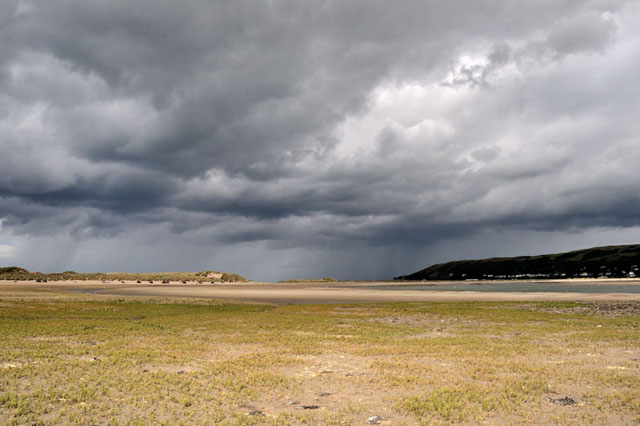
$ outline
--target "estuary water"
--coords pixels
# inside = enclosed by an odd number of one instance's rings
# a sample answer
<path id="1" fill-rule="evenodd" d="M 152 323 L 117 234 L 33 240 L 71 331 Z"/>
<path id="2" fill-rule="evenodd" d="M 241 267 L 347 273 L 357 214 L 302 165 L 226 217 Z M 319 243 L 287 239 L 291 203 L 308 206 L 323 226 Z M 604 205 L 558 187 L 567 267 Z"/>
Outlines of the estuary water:
<path id="1" fill-rule="evenodd" d="M 574 284 L 539 282 L 488 283 L 473 282 L 468 283 L 446 284 L 425 283 L 412 285 L 406 285 L 372 286 L 367 288 L 382 290 L 441 291 L 463 291 L 486 292 L 548 292 L 571 293 L 623 293 L 640 294 L 640 283 L 630 284 Z"/>

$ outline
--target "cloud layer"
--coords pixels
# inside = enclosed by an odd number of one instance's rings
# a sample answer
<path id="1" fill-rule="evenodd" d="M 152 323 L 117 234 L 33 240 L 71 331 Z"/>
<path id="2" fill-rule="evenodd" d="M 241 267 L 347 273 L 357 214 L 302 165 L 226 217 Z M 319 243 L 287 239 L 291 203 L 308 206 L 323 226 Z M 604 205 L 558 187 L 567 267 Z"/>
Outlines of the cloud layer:
<path id="1" fill-rule="evenodd" d="M 344 278 L 384 278 L 425 266 L 445 253 L 453 257 L 476 253 L 483 240 L 492 242 L 479 255 L 504 254 L 505 247 L 518 252 L 509 235 L 581 235 L 565 241 L 592 242 L 595 235 L 618 235 L 604 244 L 640 237 L 635 227 L 640 226 L 640 139 L 640 100 L 637 74 L 640 69 L 640 6 L 637 1 L 538 1 L 437 2 L 327 1 L 311 4 L 289 1 L 253 2 L 63 1 L 0 1 L 0 239 L 0 260 L 43 269 L 169 269 L 228 268 L 264 280 L 323 273 Z M 520 250 L 545 252 L 543 241 L 534 246 L 523 243 Z M 57 245 L 68 247 L 61 254 L 48 254 Z"/>

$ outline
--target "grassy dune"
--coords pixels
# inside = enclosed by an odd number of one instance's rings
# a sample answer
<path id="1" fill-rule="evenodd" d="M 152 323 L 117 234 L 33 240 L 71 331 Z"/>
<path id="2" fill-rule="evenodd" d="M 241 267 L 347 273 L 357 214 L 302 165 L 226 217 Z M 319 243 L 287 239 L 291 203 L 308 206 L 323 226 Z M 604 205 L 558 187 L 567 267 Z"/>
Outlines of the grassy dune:
<path id="1" fill-rule="evenodd" d="M 30 293 L 19 294 L 0 289 L 0 424 L 138 424 L 161 423 L 284 424 L 361 424 L 372 416 L 380 416 L 390 424 L 491 423 L 626 424 L 640 422 L 640 307 L 630 304 L 525 303 L 448 303 L 260 306 L 194 301 L 98 299 L 92 296 Z M 576 404 L 563 406 L 558 401 L 568 395 Z"/>
<path id="2" fill-rule="evenodd" d="M 175 282 L 186 281 L 191 282 L 206 281 L 229 282 L 246 282 L 247 279 L 237 274 L 212 271 L 188 272 L 137 273 L 114 272 L 106 273 L 80 273 L 73 271 L 67 271 L 59 273 L 50 273 L 32 272 L 22 268 L 13 266 L 0 268 L 0 280 L 10 280 L 25 281 L 36 280 L 59 281 L 82 281 L 91 280 L 98 281 L 102 280 L 107 281 L 164 281 Z"/>

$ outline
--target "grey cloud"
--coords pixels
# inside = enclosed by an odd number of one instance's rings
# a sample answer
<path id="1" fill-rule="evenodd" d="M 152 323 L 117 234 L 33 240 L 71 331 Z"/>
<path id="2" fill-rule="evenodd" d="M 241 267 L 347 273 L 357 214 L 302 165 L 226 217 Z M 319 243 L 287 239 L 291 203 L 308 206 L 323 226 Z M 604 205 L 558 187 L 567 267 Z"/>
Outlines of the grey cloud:
<path id="1" fill-rule="evenodd" d="M 52 54 L 71 68 L 89 76 L 97 75 L 108 84 L 113 95 L 152 100 L 159 117 L 148 125 L 165 127 L 155 135 L 151 133 L 134 145 L 124 133 L 115 143 L 98 139 L 93 143 L 81 134 L 84 146 L 101 145 L 101 150 L 84 153 L 92 158 L 105 157 L 167 168 L 175 173 L 180 173 L 170 156 L 191 164 L 188 170 L 203 171 L 210 165 L 246 172 L 263 155 L 275 160 L 283 149 L 297 150 L 299 139 L 317 138 L 345 115 L 362 106 L 368 92 L 389 73 L 400 75 L 411 68 L 430 69 L 449 47 L 453 54 L 458 47 L 452 43 L 455 32 L 463 29 L 471 35 L 486 33 L 491 37 L 507 33 L 508 27 L 490 22 L 494 10 L 505 7 L 498 2 L 477 10 L 478 14 L 458 14 L 454 8 L 444 8 L 433 14 L 428 4 L 421 11 L 402 3 L 389 12 L 376 3 L 357 8 L 339 3 L 328 3 L 325 8 L 311 8 L 286 2 L 276 3 L 271 7 L 258 5 L 192 2 L 178 9 L 165 5 L 138 3 L 63 3 L 37 2 L 29 13 L 7 26 L 9 37 L 18 47 Z M 549 12 L 541 8 L 535 14 L 544 20 Z"/>
<path id="2" fill-rule="evenodd" d="M 602 52 L 614 39 L 616 32 L 616 27 L 614 22 L 610 19 L 605 19 L 599 14 L 592 12 L 575 17 L 562 19 L 554 26 L 548 38 L 549 45 L 560 55 L 564 55 L 584 51 L 589 51 Z"/>
<path id="3" fill-rule="evenodd" d="M 553 61 L 561 60 L 568 55 L 601 54 L 616 43 L 617 26 L 615 21 L 608 12 L 603 12 L 596 9 L 587 11 L 580 14 L 559 19 L 550 27 L 542 39 L 533 40 L 516 49 L 513 57 L 520 67 L 525 70 L 533 66 L 543 65 Z"/>
<path id="4" fill-rule="evenodd" d="M 485 162 L 488 162 L 496 158 L 500 151 L 499 147 L 492 146 L 490 147 L 485 147 L 479 148 L 473 151 L 471 155 L 474 159 Z"/>
<path id="5" fill-rule="evenodd" d="M 512 48 L 507 42 L 498 42 L 487 55 L 485 64 L 458 65 L 453 71 L 452 76 L 447 80 L 441 83 L 444 86 L 454 87 L 458 86 L 485 87 L 489 85 L 493 74 L 508 64 L 512 56 Z"/>
<path id="6" fill-rule="evenodd" d="M 116 245 L 163 247 L 165 260 L 175 253 L 168 242 L 176 243 L 202 263 L 211 258 L 198 252 L 209 245 L 272 258 L 287 252 L 311 272 L 321 271 L 308 260 L 313 256 L 347 274 L 347 263 L 365 252 L 378 257 L 389 256 L 376 271 L 390 276 L 418 258 L 440 244 L 502 229 L 543 231 L 637 226 L 638 201 L 632 190 L 640 177 L 633 167 L 638 159 L 637 97 L 633 89 L 640 60 L 635 53 L 637 2 L 512 1 L 466 2 L 324 2 L 320 4 L 280 1 L 261 4 L 241 2 L 71 1 L 4 1 L 0 1 L 0 213 L 2 235 L 33 248 L 21 238 L 66 238 L 89 246 L 100 239 L 113 251 Z"/>

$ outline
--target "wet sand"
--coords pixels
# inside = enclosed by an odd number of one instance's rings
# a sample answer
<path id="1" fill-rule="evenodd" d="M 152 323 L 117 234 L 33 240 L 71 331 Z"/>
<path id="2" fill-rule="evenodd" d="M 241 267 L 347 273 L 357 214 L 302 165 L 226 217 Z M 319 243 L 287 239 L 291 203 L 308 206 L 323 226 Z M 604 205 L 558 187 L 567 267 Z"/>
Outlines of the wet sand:
<path id="1" fill-rule="evenodd" d="M 457 284 L 470 287 L 468 291 L 377 290 L 375 286 L 407 286 L 409 283 L 387 282 L 311 283 L 276 284 L 272 283 L 199 284 L 102 283 L 97 281 L 57 282 L 43 283 L 2 281 L 0 285 L 6 289 L 36 289 L 40 291 L 85 293 L 99 295 L 175 298 L 180 297 L 214 299 L 266 303 L 347 303 L 370 302 L 487 301 L 640 301 L 640 294 L 619 293 L 537 292 L 488 292 L 476 291 L 478 283 L 470 284 L 463 281 Z M 604 280 L 591 281 L 579 280 L 574 282 L 583 285 L 588 282 L 599 285 L 608 284 Z M 635 280 L 624 283 L 637 283 L 640 287 L 640 281 Z M 609 281 L 612 285 L 621 281 Z M 415 283 L 415 285 L 423 285 L 426 283 Z"/>

